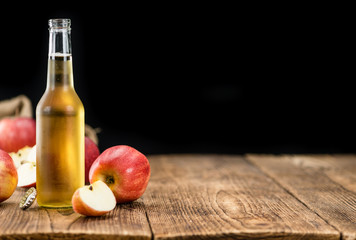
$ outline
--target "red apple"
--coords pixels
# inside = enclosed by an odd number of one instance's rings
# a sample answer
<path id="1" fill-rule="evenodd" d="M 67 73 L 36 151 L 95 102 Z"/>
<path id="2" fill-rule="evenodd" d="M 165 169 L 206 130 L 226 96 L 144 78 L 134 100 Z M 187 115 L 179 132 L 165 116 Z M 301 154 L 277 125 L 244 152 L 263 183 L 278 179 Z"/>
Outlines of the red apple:
<path id="1" fill-rule="evenodd" d="M 100 152 L 97 146 L 90 138 L 86 137 L 85 138 L 85 183 L 89 183 L 89 171 L 92 164 L 100 154 Z"/>
<path id="2" fill-rule="evenodd" d="M 7 199 L 12 195 L 16 188 L 18 180 L 18 176 L 16 168 L 12 159 L 9 154 L 4 151 L 0 150 L 0 203 L 6 200 Z"/>
<path id="3" fill-rule="evenodd" d="M 5 118 L 0 121 L 0 149 L 1 149 L 7 152 L 16 152 L 20 149 L 26 146 L 33 147 L 36 143 L 36 124 L 34 118 L 22 117 L 16 118 Z"/>
<path id="4" fill-rule="evenodd" d="M 91 168 L 89 174 L 90 183 L 100 180 L 106 183 L 114 193 L 117 203 L 123 203 L 133 201 L 142 196 L 147 186 L 150 175 L 150 166 L 147 157 L 132 147 L 124 145 L 119 145 L 107 149 L 96 159 Z"/>
<path id="5" fill-rule="evenodd" d="M 73 210 L 78 213 L 87 216 L 100 216 L 114 209 L 116 205 L 116 200 L 114 195 L 110 188 L 103 182 L 99 180 L 95 182 L 91 185 L 82 187 L 76 190 L 72 198 L 72 202 Z"/>

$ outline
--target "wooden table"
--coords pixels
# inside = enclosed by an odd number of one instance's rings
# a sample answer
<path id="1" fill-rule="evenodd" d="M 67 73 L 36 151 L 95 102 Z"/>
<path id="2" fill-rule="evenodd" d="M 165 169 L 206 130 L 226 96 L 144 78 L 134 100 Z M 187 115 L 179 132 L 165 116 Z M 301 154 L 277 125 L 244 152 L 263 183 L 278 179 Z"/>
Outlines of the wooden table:
<path id="1" fill-rule="evenodd" d="M 39 208 L 36 204 L 26 211 L 18 209 L 19 199 L 25 190 L 17 190 L 11 198 L 0 204 L 0 239 L 170 239 L 356 239 L 356 155 L 281 155 L 277 156 L 269 155 L 228 156 L 222 155 L 161 155 L 148 157 L 152 168 L 151 180 L 143 197 L 132 203 L 119 205 L 109 214 L 97 218 L 80 216 L 71 210 L 51 210 Z"/>

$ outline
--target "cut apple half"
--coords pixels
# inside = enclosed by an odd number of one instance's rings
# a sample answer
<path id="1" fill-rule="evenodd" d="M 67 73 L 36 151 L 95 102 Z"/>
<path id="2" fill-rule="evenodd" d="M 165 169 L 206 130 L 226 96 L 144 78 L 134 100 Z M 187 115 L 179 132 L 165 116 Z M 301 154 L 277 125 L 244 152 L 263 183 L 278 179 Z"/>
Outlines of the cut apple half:
<path id="1" fill-rule="evenodd" d="M 27 161 L 32 163 L 35 164 L 36 164 L 36 145 L 32 147 L 28 153 L 27 157 Z"/>
<path id="2" fill-rule="evenodd" d="M 12 152 L 8 154 L 12 157 L 12 158 L 17 169 L 26 161 L 27 161 L 28 156 L 32 150 L 33 148 L 27 146 L 23 148 L 22 148 L 16 152 Z"/>
<path id="3" fill-rule="evenodd" d="M 18 175 L 18 187 L 27 188 L 33 187 L 36 186 L 36 168 L 35 164 L 31 162 L 26 162 L 28 163 L 21 164 L 21 166 L 17 169 Z"/>
<path id="4" fill-rule="evenodd" d="M 116 204 L 116 200 L 114 195 L 111 189 L 102 181 L 99 180 L 88 186 L 85 186 L 81 188 L 77 189 L 72 198 L 73 210 L 78 213 L 87 216 L 100 216 L 109 212 L 115 208 Z"/>

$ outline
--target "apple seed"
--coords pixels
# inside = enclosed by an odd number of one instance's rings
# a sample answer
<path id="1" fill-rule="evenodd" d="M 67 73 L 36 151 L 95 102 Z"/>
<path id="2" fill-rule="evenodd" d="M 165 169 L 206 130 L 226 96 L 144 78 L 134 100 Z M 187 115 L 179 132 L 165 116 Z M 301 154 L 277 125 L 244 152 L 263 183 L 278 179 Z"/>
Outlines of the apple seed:
<path id="1" fill-rule="evenodd" d="M 93 191 L 93 188 L 91 184 L 89 187 L 90 192 L 91 191 Z"/>

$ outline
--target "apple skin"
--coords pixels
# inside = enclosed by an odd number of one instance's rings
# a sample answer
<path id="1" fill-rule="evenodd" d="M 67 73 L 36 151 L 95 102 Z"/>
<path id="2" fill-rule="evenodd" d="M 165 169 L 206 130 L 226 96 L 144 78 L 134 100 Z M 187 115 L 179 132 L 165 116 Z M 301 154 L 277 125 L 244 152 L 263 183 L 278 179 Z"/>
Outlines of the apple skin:
<path id="1" fill-rule="evenodd" d="M 86 205 L 80 197 L 79 189 L 77 190 L 76 190 L 72 197 L 72 205 L 73 211 L 82 215 L 89 216 L 99 216 L 104 214 L 107 212 L 96 212 L 92 209 Z"/>
<path id="2" fill-rule="evenodd" d="M 90 183 L 100 180 L 106 183 L 113 192 L 115 196 L 117 203 L 124 203 L 133 201 L 142 196 L 148 184 L 150 176 L 150 166 L 148 161 L 144 154 L 129 146 L 123 145 L 119 145 L 107 149 L 102 153 L 100 155 L 93 163 L 89 173 L 89 177 Z"/>
<path id="3" fill-rule="evenodd" d="M 36 124 L 34 118 L 22 117 L 17 117 L 13 118 L 5 118 L 0 121 L 0 149 L 1 149 L 7 152 L 16 152 L 20 149 L 26 146 L 33 147 L 36 143 Z"/>
<path id="4" fill-rule="evenodd" d="M 92 164 L 100 154 L 100 152 L 97 146 L 90 138 L 86 137 L 85 138 L 85 183 L 89 183 L 89 171 Z"/>
<path id="5" fill-rule="evenodd" d="M 16 188 L 18 181 L 18 176 L 16 168 L 12 159 L 9 154 L 4 151 L 0 150 L 0 203 L 6 200 L 7 199 L 12 195 Z"/>

